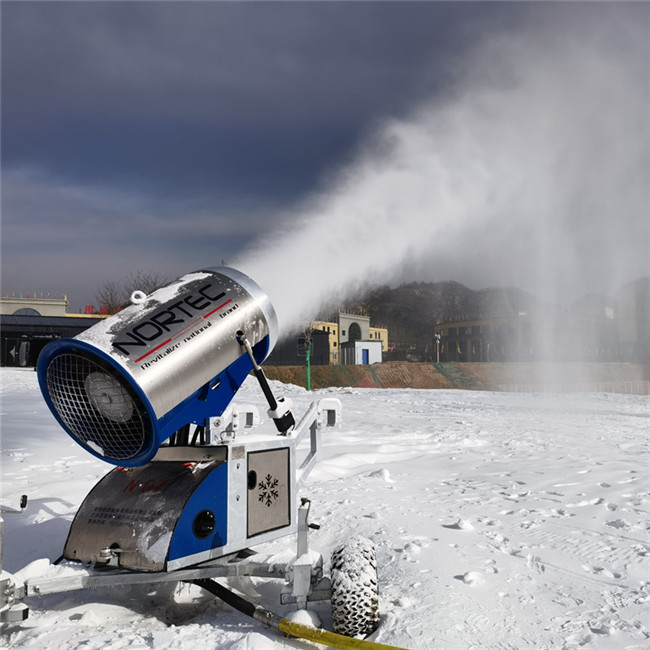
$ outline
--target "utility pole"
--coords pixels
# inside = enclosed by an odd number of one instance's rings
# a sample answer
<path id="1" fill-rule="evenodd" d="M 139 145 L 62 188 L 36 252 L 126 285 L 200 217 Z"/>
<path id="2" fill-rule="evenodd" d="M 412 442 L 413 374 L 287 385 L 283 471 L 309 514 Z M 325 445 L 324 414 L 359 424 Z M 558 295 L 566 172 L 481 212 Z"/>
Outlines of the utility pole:
<path id="1" fill-rule="evenodd" d="M 310 364 L 311 348 L 311 337 L 309 337 L 306 342 L 306 390 L 309 391 L 311 390 L 311 368 Z"/>

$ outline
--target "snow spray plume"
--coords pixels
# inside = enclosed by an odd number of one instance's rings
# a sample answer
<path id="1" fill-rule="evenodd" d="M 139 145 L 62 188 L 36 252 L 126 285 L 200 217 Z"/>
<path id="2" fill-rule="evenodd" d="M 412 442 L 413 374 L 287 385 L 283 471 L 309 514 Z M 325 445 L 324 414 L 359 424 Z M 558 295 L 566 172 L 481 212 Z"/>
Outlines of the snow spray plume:
<path id="1" fill-rule="evenodd" d="M 533 291 L 546 300 L 576 298 L 591 290 L 606 291 L 648 272 L 648 123 L 647 45 L 644 32 L 629 22 L 606 30 L 583 26 L 562 31 L 539 30 L 482 44 L 467 62 L 451 95 L 420 105 L 408 119 L 387 122 L 323 194 L 312 198 L 287 218 L 285 230 L 265 239 L 234 264 L 262 284 L 276 307 L 285 334 L 327 306 L 336 306 L 371 282 L 393 284 L 410 279 L 456 280 L 475 286 L 512 285 Z"/>

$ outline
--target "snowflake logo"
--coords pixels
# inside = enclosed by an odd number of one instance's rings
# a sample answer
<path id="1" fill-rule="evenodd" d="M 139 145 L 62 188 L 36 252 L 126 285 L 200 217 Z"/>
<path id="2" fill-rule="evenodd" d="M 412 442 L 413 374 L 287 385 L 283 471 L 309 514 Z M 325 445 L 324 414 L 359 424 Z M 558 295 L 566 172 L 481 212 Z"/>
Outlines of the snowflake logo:
<path id="1" fill-rule="evenodd" d="M 279 497 L 279 493 L 277 489 L 279 483 L 278 479 L 275 479 L 268 473 L 264 480 L 259 482 L 258 488 L 260 492 L 258 500 L 263 503 L 268 507 L 271 507 L 272 503 Z"/>

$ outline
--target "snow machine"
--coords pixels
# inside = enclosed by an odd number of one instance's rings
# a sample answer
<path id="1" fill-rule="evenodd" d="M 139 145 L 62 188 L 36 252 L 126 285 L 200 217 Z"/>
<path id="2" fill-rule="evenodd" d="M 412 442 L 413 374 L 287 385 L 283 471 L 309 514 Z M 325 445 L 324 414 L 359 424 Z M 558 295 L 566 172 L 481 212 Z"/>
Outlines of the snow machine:
<path id="1" fill-rule="evenodd" d="M 38 378 L 46 403 L 64 430 L 89 453 L 116 466 L 96 484 L 79 507 L 63 550 L 63 559 L 83 570 L 50 578 L 33 578 L 20 585 L 4 572 L 0 584 L 0 622 L 15 621 L 28 617 L 27 597 L 84 588 L 170 581 L 194 581 L 239 609 L 294 636 L 306 636 L 303 627 L 246 602 L 213 579 L 245 575 L 286 579 L 281 601 L 304 609 L 309 601 L 331 599 L 335 634 L 351 636 L 373 632 L 379 622 L 375 548 L 369 540 L 354 538 L 333 553 L 330 576 L 324 576 L 322 558 L 308 549 L 310 501 L 298 495 L 319 454 L 321 432 L 340 423 L 341 403 L 333 397 L 314 401 L 297 424 L 288 399 L 275 397 L 260 366 L 273 349 L 277 336 L 277 317 L 267 296 L 250 278 L 233 269 L 219 266 L 190 274 L 148 296 L 135 291 L 129 306 L 74 338 L 49 343 L 38 358 Z M 266 398 L 276 431 L 257 431 L 260 415 L 256 407 L 231 403 L 249 373 L 254 373 Z M 258 560 L 249 547 L 296 534 L 296 558 L 286 567 Z M 339 647 L 329 632 L 309 628 L 314 639 Z"/>

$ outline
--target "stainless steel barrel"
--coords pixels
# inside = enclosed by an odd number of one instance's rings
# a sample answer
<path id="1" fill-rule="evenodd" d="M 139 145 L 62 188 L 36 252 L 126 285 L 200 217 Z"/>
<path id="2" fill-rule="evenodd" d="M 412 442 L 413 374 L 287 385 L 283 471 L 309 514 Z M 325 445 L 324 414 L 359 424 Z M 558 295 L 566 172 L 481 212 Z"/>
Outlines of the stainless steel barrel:
<path id="1" fill-rule="evenodd" d="M 248 277 L 232 268 L 218 267 L 189 274 L 143 298 L 72 339 L 62 339 L 46 346 L 40 356 L 38 366 L 41 389 L 51 410 L 67 432 L 90 452 L 110 462 L 134 465 L 148 461 L 162 442 L 182 425 L 222 413 L 253 366 L 236 337 L 241 330 L 251 343 L 258 364 L 267 357 L 277 340 L 277 318 L 267 295 Z"/>

